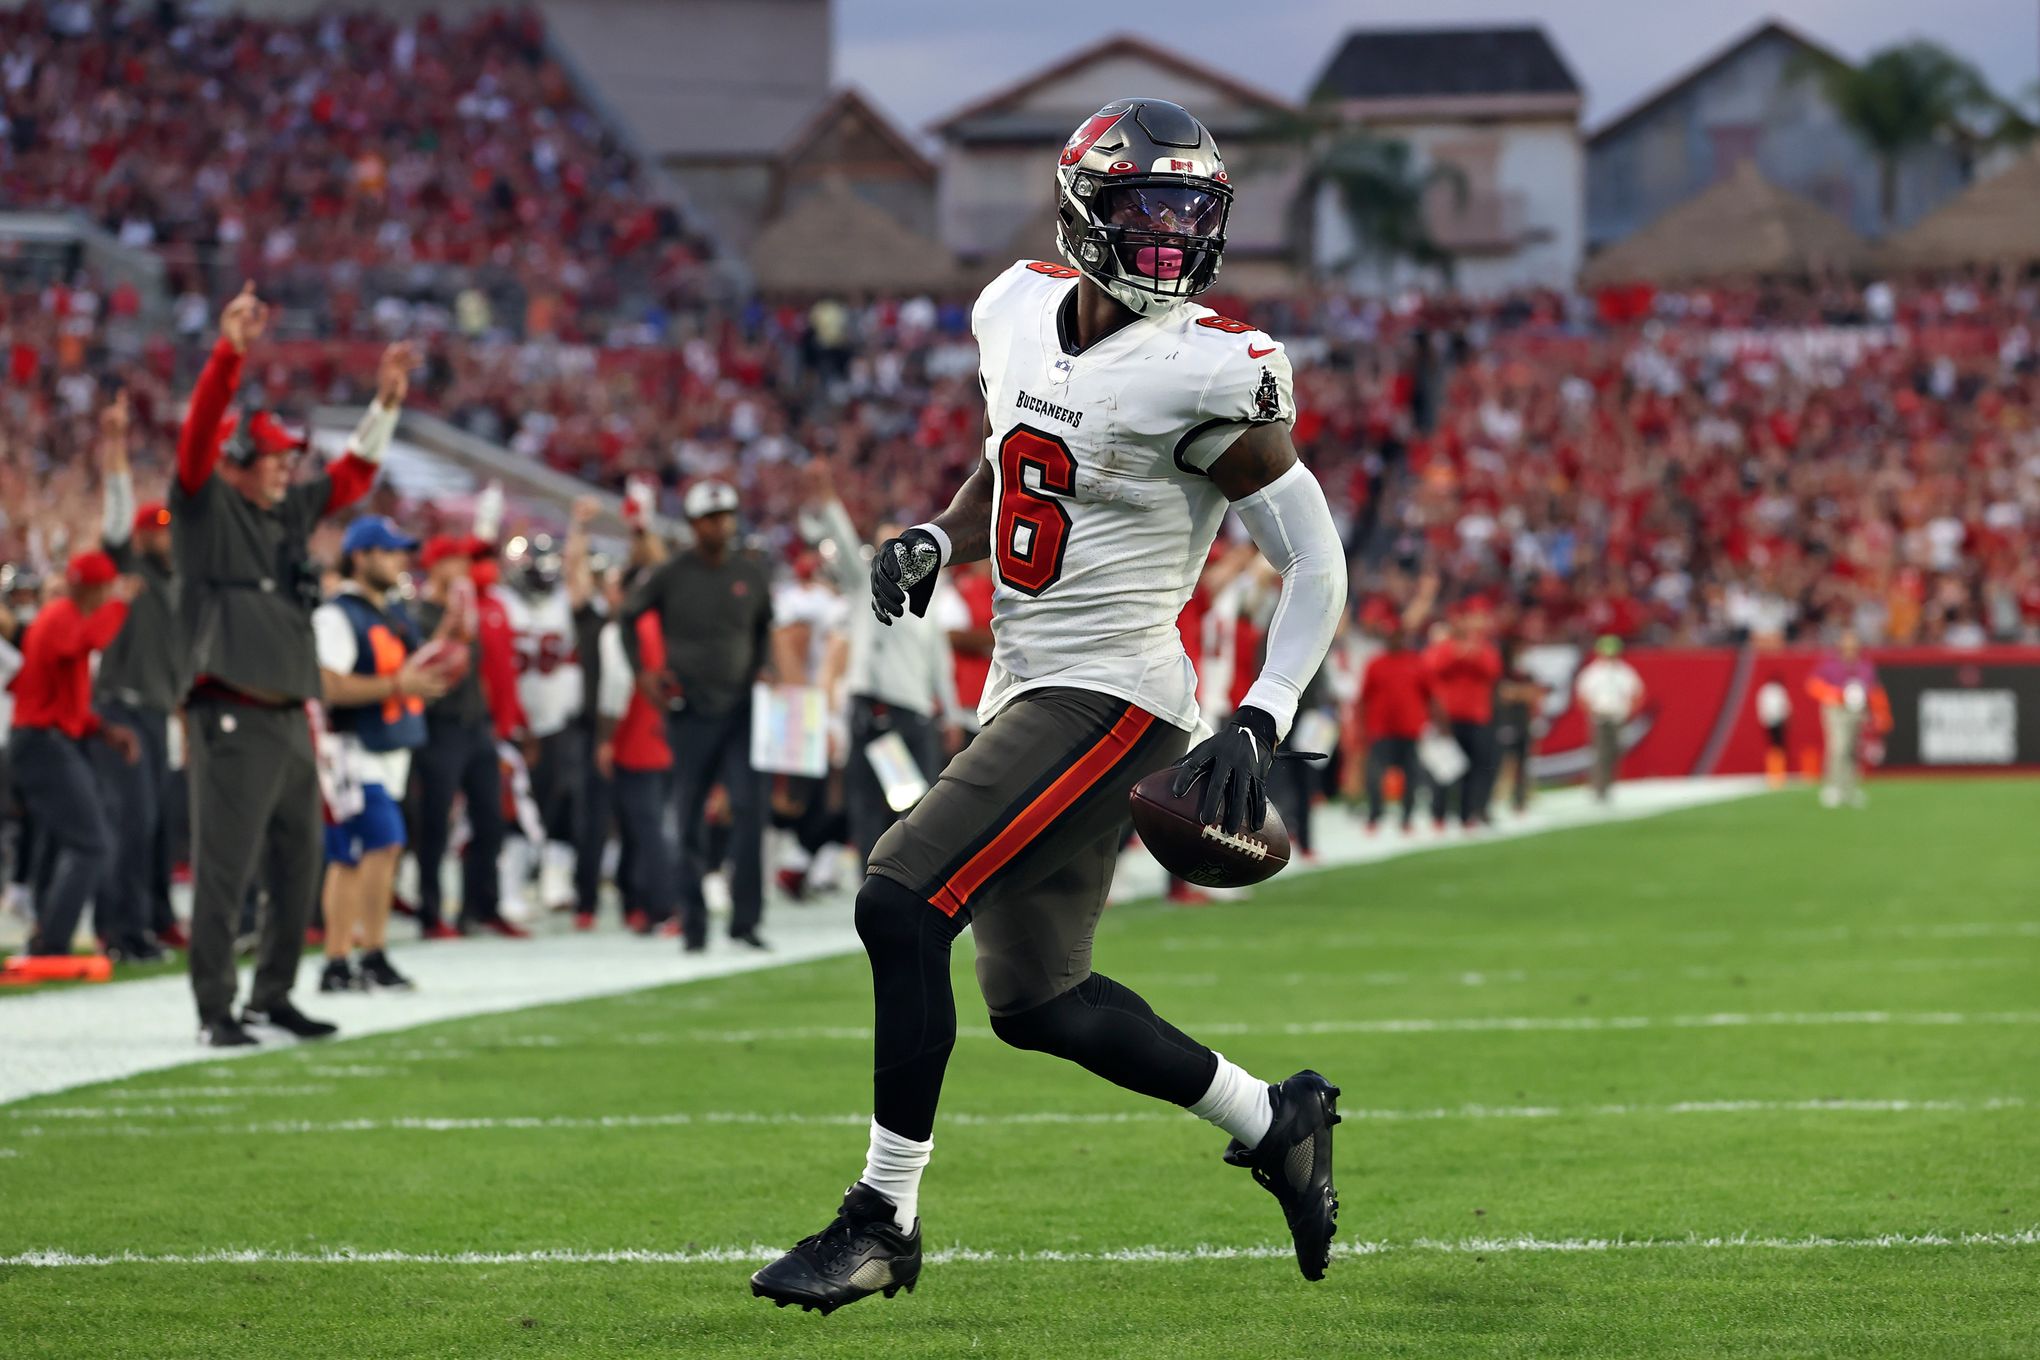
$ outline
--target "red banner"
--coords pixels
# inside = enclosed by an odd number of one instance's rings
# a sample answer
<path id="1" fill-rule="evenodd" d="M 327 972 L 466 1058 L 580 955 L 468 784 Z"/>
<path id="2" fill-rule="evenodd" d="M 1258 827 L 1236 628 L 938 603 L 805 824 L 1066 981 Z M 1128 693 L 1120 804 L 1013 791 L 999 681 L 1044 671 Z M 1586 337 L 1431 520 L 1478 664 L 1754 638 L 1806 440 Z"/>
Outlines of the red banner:
<path id="1" fill-rule="evenodd" d="M 1645 697 L 1640 713 L 1624 728 L 1622 775 L 1632 777 L 1762 773 L 1771 740 L 1758 715 L 1758 694 L 1773 681 L 1782 687 L 1790 708 L 1784 724 L 1788 762 L 1796 771 L 1817 767 L 1823 742 L 1818 705 L 1806 690 L 1808 679 L 1823 653 L 1816 649 L 1636 649 L 1624 653 L 1644 681 Z M 1889 698 L 1893 728 L 1881 738 L 1883 770 L 2040 770 L 2040 646 L 2004 646 L 1977 649 L 1895 648 L 1866 651 Z M 1591 735 L 1586 717 L 1573 697 L 1573 678 L 1587 657 L 1577 647 L 1549 646 L 1526 649 L 1521 664 L 1549 690 L 1532 767 L 1538 778 L 1552 782 L 1584 777 L 1591 763 Z"/>

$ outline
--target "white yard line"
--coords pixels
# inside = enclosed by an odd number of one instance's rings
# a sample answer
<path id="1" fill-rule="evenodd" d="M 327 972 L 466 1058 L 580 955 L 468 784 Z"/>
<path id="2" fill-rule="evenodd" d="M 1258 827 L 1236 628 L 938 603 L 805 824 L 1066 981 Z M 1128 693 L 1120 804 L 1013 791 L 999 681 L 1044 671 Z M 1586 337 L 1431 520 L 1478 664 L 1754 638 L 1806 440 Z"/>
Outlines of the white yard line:
<path id="1" fill-rule="evenodd" d="M 303 966 L 297 999 L 306 1011 L 339 1023 L 346 1038 L 407 1029 L 446 1020 L 606 996 L 855 953 L 860 949 L 847 899 L 816 907 L 774 906 L 766 929 L 775 949 L 763 954 L 717 940 L 706 955 L 681 955 L 674 940 L 640 938 L 612 930 L 518 942 L 484 937 L 455 943 L 397 945 L 398 963 L 420 983 L 417 992 L 321 995 L 311 988 L 317 962 Z M 186 979 L 167 976 L 99 987 L 78 987 L 0 1000 L 0 1103 L 197 1062 L 219 1063 L 274 1048 L 213 1051 L 196 1046 L 194 1013 Z M 1605 822 L 1630 820 L 1747 797 L 1764 790 L 1759 779 L 1641 780 L 1621 787 L 1613 804 L 1601 807 L 1577 789 L 1548 794 L 1528 815 L 1477 837 L 1383 834 L 1368 838 L 1350 817 L 1338 811 L 1319 812 L 1319 859 L 1291 866 L 1290 874 L 1455 849 Z M 1149 857 L 1137 851 L 1121 859 L 1119 890 L 1129 896 L 1159 893 L 1162 873 Z"/>
<path id="2" fill-rule="evenodd" d="M 226 1106 L 130 1107 L 108 1106 L 25 1109 L 8 1112 L 19 1123 L 7 1131 L 16 1139 L 52 1136 L 184 1137 L 354 1134 L 384 1132 L 452 1133 L 739 1126 L 811 1126 L 863 1128 L 869 1124 L 869 1112 L 817 1113 L 716 1111 L 588 1116 L 396 1116 L 325 1120 L 283 1120 L 199 1125 L 190 1119 L 234 1113 Z M 1343 1107 L 1341 1114 L 1348 1122 L 1406 1122 L 1562 1119 L 1772 1113 L 1897 1114 L 1988 1113 L 2029 1108 L 2024 1097 L 2004 1096 L 1969 1100 L 1888 1098 L 1735 1099 L 1566 1106 L 1462 1106 L 1407 1109 Z M 944 1113 L 940 1118 L 944 1127 L 1094 1126 L 1169 1122 L 1202 1123 L 1183 1111 L 1157 1109 L 1120 1112 L 1033 1111 L 992 1114 Z M 172 1121 L 161 1125 L 133 1122 L 140 1117 Z"/>
<path id="3" fill-rule="evenodd" d="M 2040 1011 L 1990 1012 L 1909 1012 L 1853 1011 L 1728 1013 L 1663 1016 L 1502 1016 L 1389 1018 L 1267 1024 L 1204 1019 L 1185 1022 L 1186 1028 L 1211 1037 L 1288 1037 L 1357 1034 L 1374 1035 L 1503 1032 L 1566 1032 L 1822 1026 L 1899 1026 L 2040 1025 Z M 611 1035 L 590 1034 L 583 1039 L 565 1041 L 557 1036 L 512 1036 L 490 1044 L 550 1047 L 568 1043 L 649 1045 L 706 1043 L 747 1045 L 764 1042 L 867 1041 L 873 1036 L 869 1026 L 791 1026 L 722 1030 L 678 1030 L 671 1034 Z M 960 1026 L 958 1038 L 991 1040 L 997 1036 L 986 1026 Z"/>
<path id="4" fill-rule="evenodd" d="M 317 1252 L 231 1248 L 183 1253 L 126 1252 L 99 1254 L 48 1249 L 0 1256 L 0 1266 L 68 1268 L 132 1265 L 300 1264 L 321 1265 L 404 1264 L 453 1266 L 635 1264 L 692 1266 L 761 1264 L 777 1258 L 784 1249 L 757 1244 L 672 1250 L 655 1248 L 571 1249 L 443 1253 L 335 1248 Z M 1550 1238 L 1524 1234 L 1504 1237 L 1334 1243 L 1334 1256 L 1361 1257 L 1414 1252 L 1479 1255 L 1521 1253 L 1598 1253 L 1669 1250 L 1885 1250 L 1959 1247 L 2003 1248 L 2040 1246 L 2040 1227 L 2005 1232 L 1895 1233 L 1859 1236 L 1778 1236 L 1749 1232 L 1715 1236 L 1660 1237 Z M 1089 1251 L 980 1249 L 958 1246 L 928 1250 L 926 1263 L 1021 1264 L 1031 1263 L 1166 1264 L 1237 1260 L 1286 1260 L 1295 1254 L 1291 1245 L 1225 1246 L 1203 1245 L 1187 1248 L 1144 1246 Z"/>

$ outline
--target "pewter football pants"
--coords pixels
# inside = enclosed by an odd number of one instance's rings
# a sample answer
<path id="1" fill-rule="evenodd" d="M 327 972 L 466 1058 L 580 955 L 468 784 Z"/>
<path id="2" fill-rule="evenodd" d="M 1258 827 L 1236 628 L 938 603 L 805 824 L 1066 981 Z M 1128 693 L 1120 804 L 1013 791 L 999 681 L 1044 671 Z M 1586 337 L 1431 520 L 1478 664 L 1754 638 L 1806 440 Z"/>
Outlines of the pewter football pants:
<path id="1" fill-rule="evenodd" d="M 323 850 L 323 821 L 308 717 L 302 706 L 271 708 L 200 699 L 188 705 L 194 885 L 189 974 L 202 1025 L 229 1018 L 237 987 L 234 943 L 244 900 L 260 869 L 268 890 L 268 907 L 261 922 L 257 969 L 247 1005 L 265 1011 L 287 998 L 295 981 L 307 923 L 318 889 Z"/>

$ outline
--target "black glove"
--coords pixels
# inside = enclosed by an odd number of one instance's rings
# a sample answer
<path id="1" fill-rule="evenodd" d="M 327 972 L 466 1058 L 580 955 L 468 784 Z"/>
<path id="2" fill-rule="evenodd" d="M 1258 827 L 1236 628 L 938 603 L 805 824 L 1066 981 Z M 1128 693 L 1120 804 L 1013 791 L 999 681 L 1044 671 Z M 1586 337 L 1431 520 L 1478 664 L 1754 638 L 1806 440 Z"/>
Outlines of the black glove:
<path id="1" fill-rule="evenodd" d="M 923 529 L 910 528 L 898 537 L 888 540 L 877 550 L 872 562 L 871 576 L 873 612 L 881 623 L 888 625 L 904 614 L 909 606 L 916 617 L 925 617 L 940 569 L 941 551 L 935 538 Z"/>
<path id="2" fill-rule="evenodd" d="M 1275 758 L 1276 725 L 1272 715 L 1253 707 L 1241 707 L 1220 731 L 1194 747 L 1178 764 L 1171 795 L 1182 797 L 1202 777 L 1207 781 L 1198 806 L 1199 820 L 1232 834 L 1261 828 L 1267 815 L 1266 780 Z"/>

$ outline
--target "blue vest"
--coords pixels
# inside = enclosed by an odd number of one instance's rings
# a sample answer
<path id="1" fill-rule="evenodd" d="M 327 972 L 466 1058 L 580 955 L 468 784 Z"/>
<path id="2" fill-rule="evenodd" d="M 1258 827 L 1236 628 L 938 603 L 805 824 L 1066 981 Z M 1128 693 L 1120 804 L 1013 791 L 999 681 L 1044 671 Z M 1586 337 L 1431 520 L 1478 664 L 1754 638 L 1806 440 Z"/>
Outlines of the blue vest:
<path id="1" fill-rule="evenodd" d="M 400 606 L 384 613 L 357 594 L 346 592 L 334 596 L 331 602 L 339 607 L 353 626 L 357 644 L 354 674 L 366 675 L 395 674 L 418 646 L 416 631 Z M 328 717 L 334 730 L 354 734 L 367 750 L 378 752 L 423 747 L 427 737 L 423 700 L 415 697 L 393 697 L 377 703 L 332 709 Z"/>

